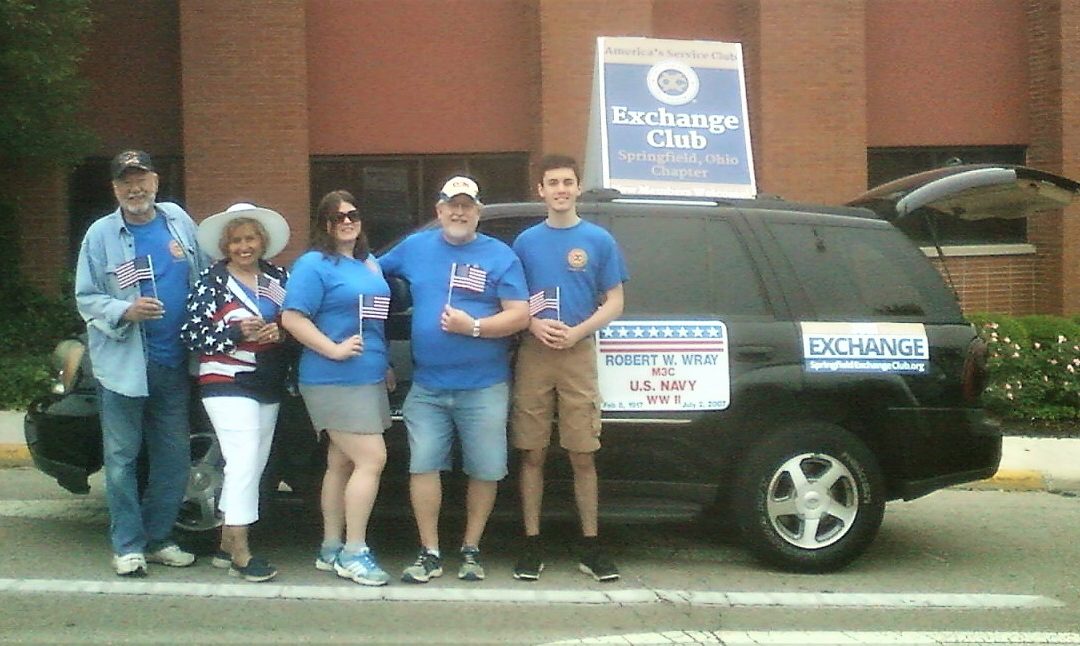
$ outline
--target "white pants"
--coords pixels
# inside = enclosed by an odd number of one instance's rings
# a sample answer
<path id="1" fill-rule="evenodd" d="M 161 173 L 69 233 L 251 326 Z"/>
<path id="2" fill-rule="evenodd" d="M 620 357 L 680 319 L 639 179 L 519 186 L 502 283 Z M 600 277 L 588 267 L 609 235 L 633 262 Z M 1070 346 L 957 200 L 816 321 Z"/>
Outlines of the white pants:
<path id="1" fill-rule="evenodd" d="M 268 459 L 280 404 L 263 404 L 250 397 L 212 397 L 201 400 L 214 428 L 225 462 L 223 488 L 218 508 L 223 512 L 225 524 L 235 526 L 251 524 L 258 520 L 259 486 L 262 474 Z"/>

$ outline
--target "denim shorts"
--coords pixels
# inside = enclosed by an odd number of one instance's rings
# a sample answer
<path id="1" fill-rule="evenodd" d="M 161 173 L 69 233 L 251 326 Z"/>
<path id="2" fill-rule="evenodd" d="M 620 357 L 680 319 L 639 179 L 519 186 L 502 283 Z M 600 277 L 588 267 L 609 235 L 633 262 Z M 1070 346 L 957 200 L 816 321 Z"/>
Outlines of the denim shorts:
<path id="1" fill-rule="evenodd" d="M 416 474 L 450 470 L 452 466 L 451 451 L 455 435 L 460 439 L 464 472 L 471 478 L 484 481 L 499 481 L 507 475 L 507 420 L 509 396 L 509 384 L 503 382 L 485 388 L 460 390 L 446 389 L 432 389 L 413 383 L 403 407 L 403 416 L 408 432 L 410 451 L 410 473 Z"/>

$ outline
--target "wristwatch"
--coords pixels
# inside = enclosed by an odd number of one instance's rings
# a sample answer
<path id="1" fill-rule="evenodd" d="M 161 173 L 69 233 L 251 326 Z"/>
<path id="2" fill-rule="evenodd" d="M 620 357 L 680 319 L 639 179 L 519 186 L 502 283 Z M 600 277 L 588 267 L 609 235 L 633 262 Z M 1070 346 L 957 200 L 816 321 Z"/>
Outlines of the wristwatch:
<path id="1" fill-rule="evenodd" d="M 471 336 L 474 338 L 480 338 L 480 321 L 478 318 L 474 318 L 473 323 Z"/>

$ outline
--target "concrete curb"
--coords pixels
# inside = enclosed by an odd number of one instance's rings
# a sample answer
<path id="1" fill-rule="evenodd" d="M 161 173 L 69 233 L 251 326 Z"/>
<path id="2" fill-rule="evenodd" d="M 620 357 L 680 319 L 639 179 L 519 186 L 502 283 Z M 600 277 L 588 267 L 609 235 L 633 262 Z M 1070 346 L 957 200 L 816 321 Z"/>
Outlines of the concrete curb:
<path id="1" fill-rule="evenodd" d="M 0 466 L 8 467 L 15 466 L 25 466 L 31 464 L 32 460 L 29 451 L 25 445 L 4 444 L 0 444 Z"/>
<path id="2" fill-rule="evenodd" d="M 28 449 L 26 445 L 23 430 L 23 420 L 26 412 L 20 411 L 0 411 L 0 466 L 22 466 L 31 464 L 32 460 Z"/>
<path id="3" fill-rule="evenodd" d="M 1036 470 L 1000 468 L 994 476 L 984 480 L 958 485 L 959 488 L 983 490 L 1037 491 L 1045 490 L 1047 486 L 1047 480 L 1042 472 Z"/>

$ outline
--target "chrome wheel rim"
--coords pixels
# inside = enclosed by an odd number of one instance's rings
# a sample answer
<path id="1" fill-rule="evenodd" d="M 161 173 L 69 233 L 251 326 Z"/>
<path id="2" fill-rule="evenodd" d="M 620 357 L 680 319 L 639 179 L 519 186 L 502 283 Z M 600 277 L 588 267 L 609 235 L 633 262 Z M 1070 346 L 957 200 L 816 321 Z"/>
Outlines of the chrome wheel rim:
<path id="1" fill-rule="evenodd" d="M 775 472 L 768 486 L 766 509 L 771 526 L 783 540 L 795 547 L 812 550 L 824 548 L 842 539 L 851 529 L 858 513 L 859 501 L 859 487 L 854 475 L 842 462 L 824 453 L 804 453 L 788 459 Z"/>
<path id="2" fill-rule="evenodd" d="M 217 509 L 224 478 L 223 470 L 224 463 L 216 437 L 213 433 L 196 433 L 191 436 L 192 461 L 184 500 L 177 518 L 176 526 L 185 531 L 196 532 L 208 531 L 223 525 L 223 519 Z"/>

